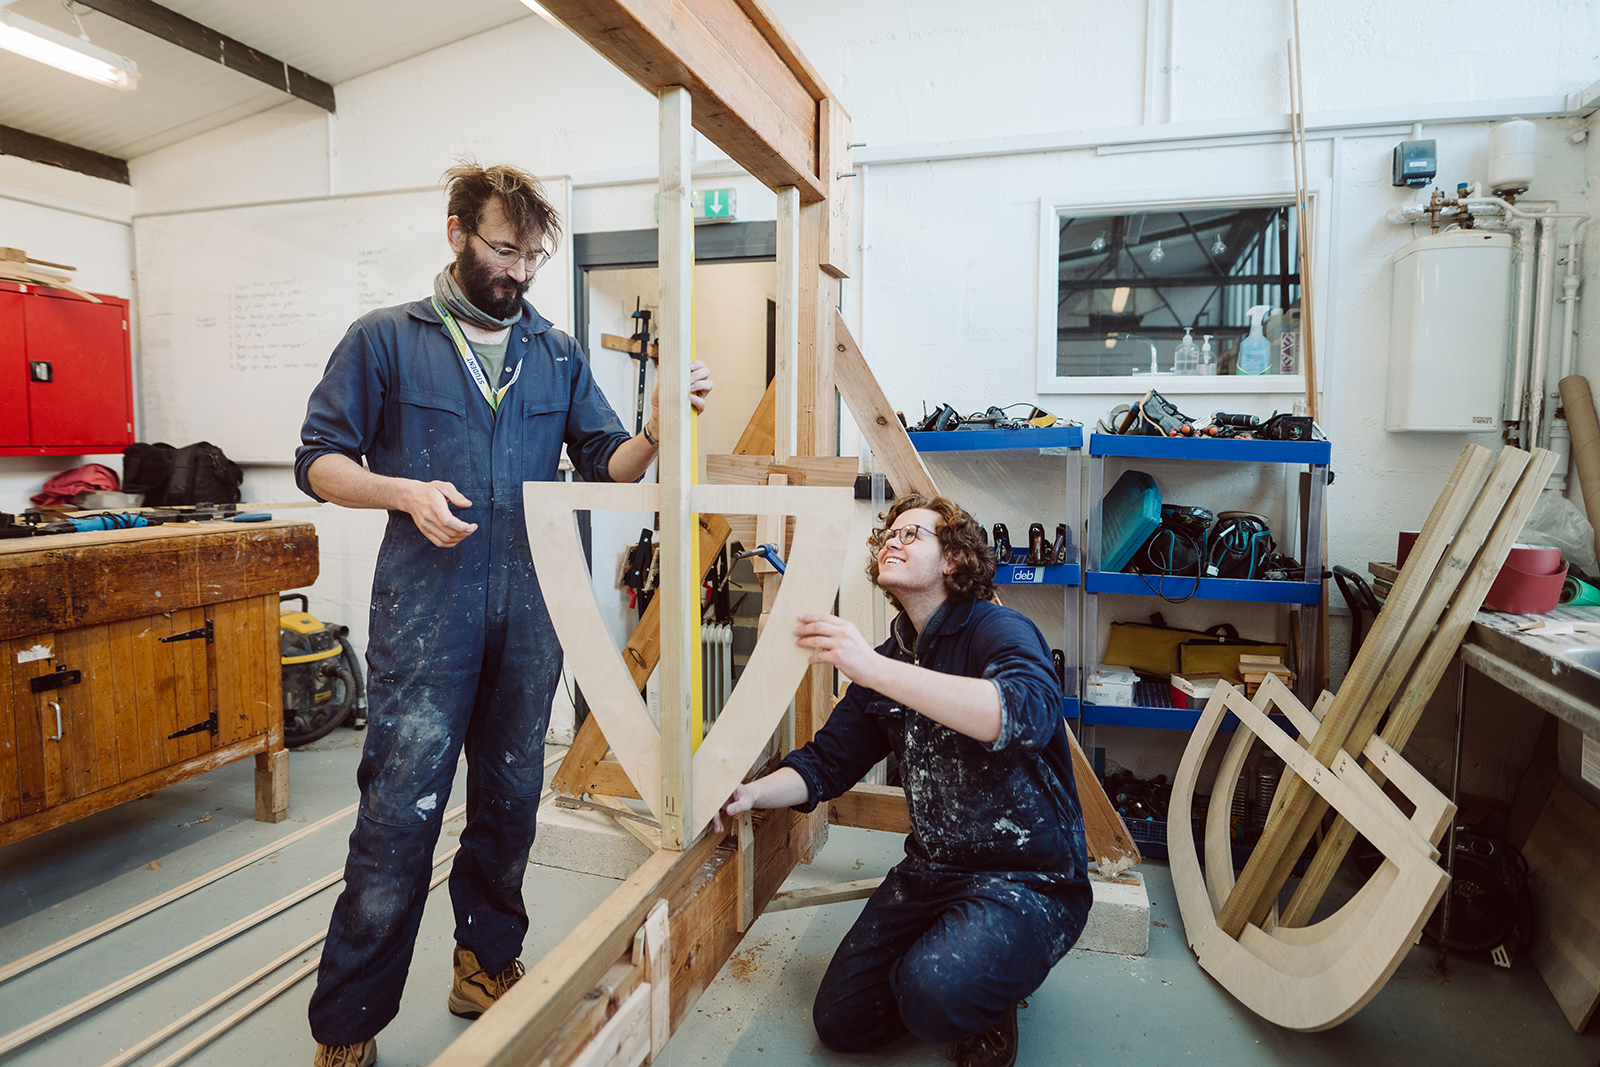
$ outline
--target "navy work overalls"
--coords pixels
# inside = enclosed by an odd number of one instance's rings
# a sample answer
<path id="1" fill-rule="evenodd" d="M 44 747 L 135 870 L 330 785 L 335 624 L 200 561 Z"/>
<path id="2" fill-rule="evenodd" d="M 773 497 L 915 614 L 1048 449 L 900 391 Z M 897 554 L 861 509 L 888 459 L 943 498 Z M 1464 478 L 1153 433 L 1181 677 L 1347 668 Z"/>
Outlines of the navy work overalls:
<path id="1" fill-rule="evenodd" d="M 369 720 L 358 780 L 362 797 L 345 872 L 346 884 L 334 910 L 310 1007 L 313 1036 L 324 1045 L 355 1044 L 377 1034 L 396 1015 L 426 899 L 432 859 L 461 749 L 467 748 L 467 820 L 449 878 L 458 941 L 494 974 L 520 954 L 528 922 L 521 891 L 543 779 L 543 746 L 562 657 L 531 561 L 523 518 L 522 482 L 555 479 L 563 443 L 584 480 L 605 481 L 610 455 L 629 437 L 599 390 L 577 344 L 527 305 L 510 333 L 501 385 L 524 367 L 494 412 L 475 384 L 430 300 L 370 312 L 355 323 L 334 352 L 310 400 L 295 468 L 298 485 L 314 497 L 306 472 L 321 454 L 340 453 L 382 475 L 452 483 L 472 504 L 456 514 L 479 529 L 453 548 L 435 548 L 404 512 L 390 512 L 374 576 L 368 651 Z"/>
<path id="2" fill-rule="evenodd" d="M 891 750 L 898 758 L 913 830 L 905 844 L 906 858 L 890 871 L 840 945 L 822 980 L 812 1014 L 821 1041 L 838 1052 L 857 1052 L 879 1047 L 908 1032 L 932 1044 L 964 1039 L 997 1024 L 1008 1007 L 1035 991 L 1083 930 L 1091 902 L 1083 827 L 1062 715 L 1061 691 L 1044 638 L 1030 620 L 1016 612 L 984 601 L 947 601 L 917 635 L 902 614 L 878 653 L 945 673 L 992 679 L 1000 691 L 1002 724 L 999 737 L 989 744 L 964 736 L 863 686 L 852 684 L 814 740 L 782 761 L 805 779 L 810 797 L 802 812 L 843 793 Z"/>

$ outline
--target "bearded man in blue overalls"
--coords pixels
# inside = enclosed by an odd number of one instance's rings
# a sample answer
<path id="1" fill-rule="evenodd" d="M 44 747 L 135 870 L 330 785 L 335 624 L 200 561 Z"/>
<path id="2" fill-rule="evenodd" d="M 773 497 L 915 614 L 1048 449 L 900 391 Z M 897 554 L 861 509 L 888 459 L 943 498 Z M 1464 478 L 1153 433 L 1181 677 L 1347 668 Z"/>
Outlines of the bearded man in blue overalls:
<path id="1" fill-rule="evenodd" d="M 447 238 L 456 259 L 437 276 L 433 297 L 368 313 L 352 325 L 311 396 L 294 469 L 300 488 L 320 501 L 390 512 L 374 578 L 368 653 L 369 720 L 358 780 L 362 797 L 345 870 L 346 886 L 334 909 L 309 1010 L 318 1067 L 368 1067 L 376 1061 L 375 1035 L 396 1015 L 426 900 L 435 847 L 462 746 L 467 754 L 467 819 L 448 881 L 456 919 L 452 1013 L 475 1019 L 523 974 L 519 957 L 529 922 L 521 893 L 543 780 L 543 747 L 562 658 L 530 556 L 522 510 L 522 482 L 556 479 L 562 446 L 585 481 L 635 481 L 655 458 L 659 423 L 654 407 L 642 433 L 630 437 L 598 388 L 579 345 L 522 299 L 536 272 L 560 238 L 560 221 L 536 179 L 515 167 L 461 164 L 448 171 Z M 701 411 L 712 384 L 704 363 L 691 363 L 690 400 Z"/>

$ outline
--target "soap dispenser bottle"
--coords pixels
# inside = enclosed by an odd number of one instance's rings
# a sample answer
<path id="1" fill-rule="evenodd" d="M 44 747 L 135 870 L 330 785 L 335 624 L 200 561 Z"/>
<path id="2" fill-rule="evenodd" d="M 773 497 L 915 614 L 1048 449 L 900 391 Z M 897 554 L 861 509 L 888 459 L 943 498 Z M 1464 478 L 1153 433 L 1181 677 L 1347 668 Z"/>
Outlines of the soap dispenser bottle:
<path id="1" fill-rule="evenodd" d="M 1213 335 L 1203 335 L 1203 343 L 1200 350 L 1200 374 L 1207 376 L 1215 376 L 1218 372 L 1217 360 L 1211 342 Z"/>
<path id="2" fill-rule="evenodd" d="M 1237 373 L 1243 375 L 1263 375 L 1270 371 L 1272 362 L 1270 346 L 1262 330 L 1262 317 L 1272 310 L 1270 305 L 1259 305 L 1250 308 L 1248 312 L 1251 322 L 1249 335 L 1242 341 L 1239 351 Z"/>
<path id="3" fill-rule="evenodd" d="M 1193 340 L 1191 333 L 1192 327 L 1184 327 L 1184 337 L 1177 347 L 1175 353 L 1174 373 L 1178 375 L 1194 375 L 1199 373 L 1199 349 Z"/>

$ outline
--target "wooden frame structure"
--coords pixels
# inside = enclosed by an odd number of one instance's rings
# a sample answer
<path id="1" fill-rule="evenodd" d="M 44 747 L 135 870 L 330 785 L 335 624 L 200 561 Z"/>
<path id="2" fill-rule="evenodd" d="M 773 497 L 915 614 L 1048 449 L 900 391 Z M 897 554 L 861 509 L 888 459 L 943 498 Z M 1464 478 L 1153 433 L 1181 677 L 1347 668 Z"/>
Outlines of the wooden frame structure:
<path id="1" fill-rule="evenodd" d="M 660 849 L 435 1061 L 455 1067 L 522 1064 L 639 1063 L 653 1058 L 792 869 L 825 841 L 830 811 L 769 810 L 738 821 L 726 840 L 701 832 L 775 722 L 773 711 L 795 683 L 791 741 L 808 742 L 832 708 L 832 668 L 807 668 L 790 641 L 771 643 L 772 670 L 757 670 L 760 708 L 745 716 L 736 743 L 719 735 L 739 717 L 725 708 L 699 756 L 693 748 L 691 664 L 699 661 L 692 607 L 705 566 L 730 534 L 726 512 L 813 511 L 797 494 L 842 493 L 834 466 L 837 384 L 899 489 L 933 485 L 835 311 L 851 251 L 850 118 L 761 0 L 544 0 L 550 13 L 660 100 L 661 444 L 656 498 L 663 535 L 660 586 L 620 657 L 595 657 L 601 677 L 583 683 L 596 703 L 551 785 L 559 796 L 639 796 L 660 819 Z M 693 424 L 685 389 L 691 353 L 690 277 L 693 265 L 693 226 L 689 201 L 691 128 L 698 130 L 778 194 L 778 293 L 776 378 L 735 450 L 743 459 L 721 465 L 736 485 L 692 486 Z M 797 517 L 793 553 L 816 553 L 814 565 L 790 559 L 792 597 L 763 595 L 765 610 L 781 620 L 819 588 L 804 572 L 839 571 L 844 553 L 829 546 L 840 523 L 828 506 Z M 908 829 L 904 793 L 868 790 L 832 818 L 858 825 Z M 537 556 L 569 538 L 572 497 L 554 504 L 529 486 L 530 541 Z M 653 744 L 636 694 L 659 662 L 662 697 L 659 739 Z M 1113 810 L 1115 844 L 1095 854 L 1125 864 L 1138 857 Z M 650 914 L 664 915 L 668 931 L 631 948 Z M 620 760 L 604 760 L 613 732 Z M 870 396 L 872 415 L 856 410 L 860 396 Z M 542 508 L 550 525 L 532 537 Z M 636 991 L 649 983 L 649 1012 Z"/>
<path id="2" fill-rule="evenodd" d="M 693 426 L 687 398 L 693 229 L 689 200 L 692 126 L 779 194 L 779 277 L 778 378 L 752 423 L 767 415 L 765 442 L 742 440 L 738 451 L 786 459 L 832 455 L 835 427 L 831 366 L 833 314 L 849 255 L 849 117 L 760 0 L 548 0 L 547 10 L 660 100 L 660 260 L 663 332 L 659 343 L 662 419 L 658 498 L 663 536 L 660 589 L 620 660 L 605 663 L 609 683 L 637 689 L 658 661 L 662 671 L 659 792 L 645 788 L 660 819 L 662 848 L 437 1060 L 449 1064 L 636 1062 L 652 1057 L 735 948 L 741 933 L 797 863 L 825 837 L 827 816 L 808 817 L 786 810 L 760 813 L 725 848 L 717 835 L 699 834 L 715 808 L 714 790 L 728 791 L 749 766 L 736 766 L 747 737 L 729 748 L 713 733 L 706 756 L 717 761 L 698 793 L 691 726 L 690 664 L 698 659 L 690 613 L 700 578 L 697 551 L 718 547 L 727 535 L 727 520 L 698 508 L 771 510 L 750 494 L 831 492 L 827 490 L 691 486 Z M 831 670 L 806 668 L 802 657 L 772 675 L 790 686 L 802 674 L 795 702 L 795 740 L 807 740 L 830 708 Z M 608 741 L 590 728 L 551 783 L 562 793 L 600 767 Z M 664 916 L 668 932 L 643 951 L 629 951 L 651 912 Z M 652 1036 L 643 1044 L 616 1031 L 630 1018 Z M 637 990 L 649 983 L 651 1011 L 640 1011 Z M 630 769 L 649 783 L 648 757 Z M 744 732 L 751 735 L 772 716 L 765 710 Z M 842 566 L 845 520 L 833 573 Z M 824 548 L 817 570 L 826 570 L 833 553 Z M 627 714 L 625 702 L 597 715 Z M 796 599 L 808 582 L 790 581 Z M 553 521 L 571 523 L 568 508 Z"/>

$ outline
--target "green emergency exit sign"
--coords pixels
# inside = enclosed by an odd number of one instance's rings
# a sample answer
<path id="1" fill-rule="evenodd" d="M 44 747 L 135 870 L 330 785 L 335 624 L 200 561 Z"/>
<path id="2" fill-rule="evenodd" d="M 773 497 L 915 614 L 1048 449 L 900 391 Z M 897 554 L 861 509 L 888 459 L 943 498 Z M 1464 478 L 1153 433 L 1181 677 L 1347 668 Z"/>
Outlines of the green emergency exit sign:
<path id="1" fill-rule="evenodd" d="M 736 189 L 722 189 L 696 190 L 691 192 L 691 203 L 694 222 L 714 222 L 733 221 L 737 219 L 736 196 Z M 659 194 L 656 198 L 656 214 L 658 223 L 660 218 L 659 205 Z"/>

